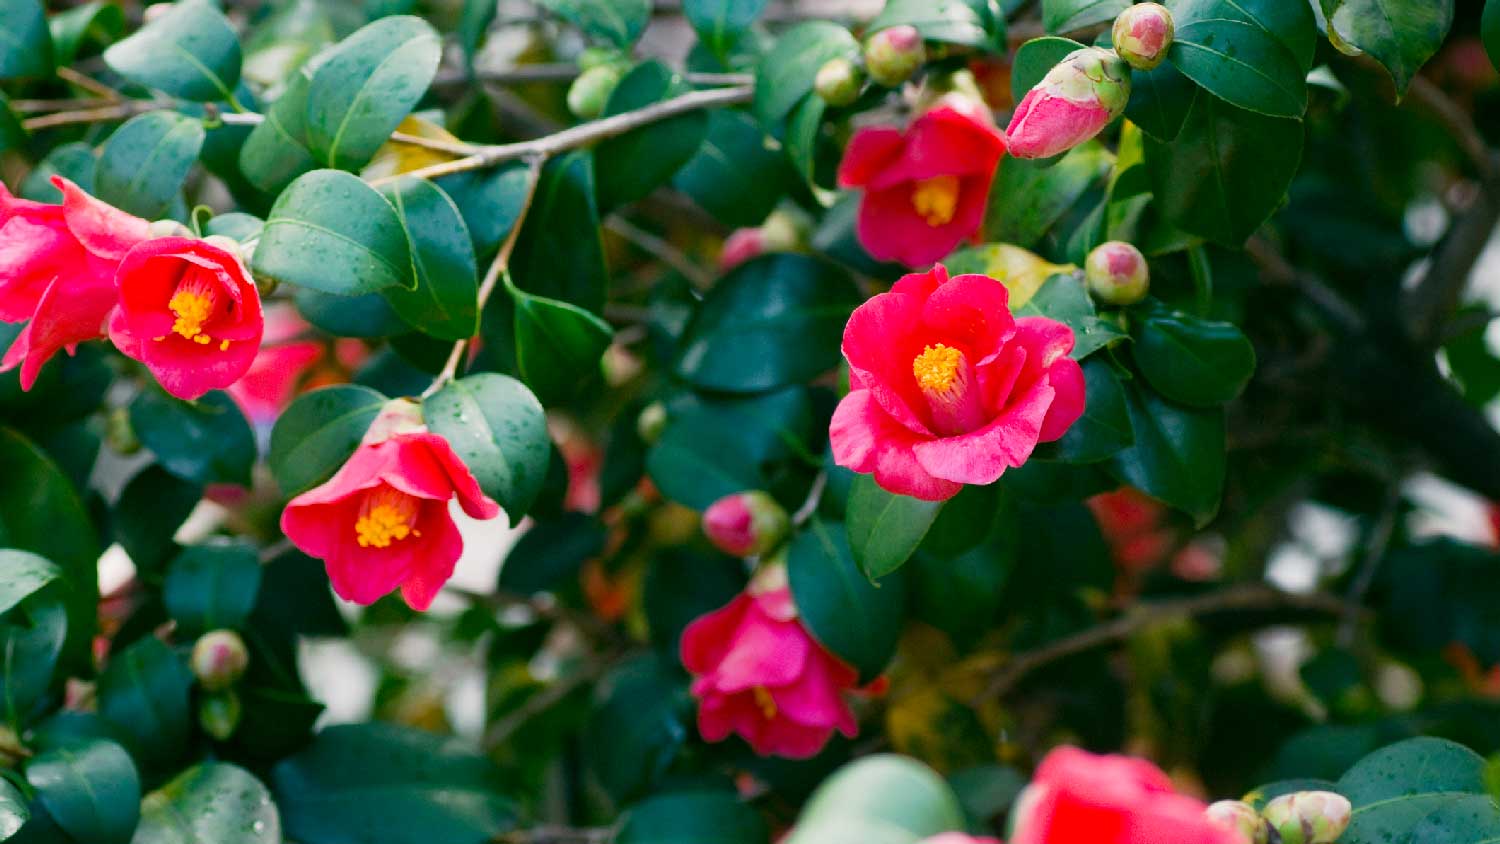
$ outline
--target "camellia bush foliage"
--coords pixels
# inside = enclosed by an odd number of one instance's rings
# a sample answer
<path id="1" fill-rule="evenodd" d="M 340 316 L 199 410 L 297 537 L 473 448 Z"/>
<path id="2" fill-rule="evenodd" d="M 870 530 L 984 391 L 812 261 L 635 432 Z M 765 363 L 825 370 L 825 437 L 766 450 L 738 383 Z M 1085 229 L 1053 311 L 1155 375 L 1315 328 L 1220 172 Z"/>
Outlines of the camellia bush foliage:
<path id="1" fill-rule="evenodd" d="M 1500 435 L 1491 421 L 1500 383 L 1493 327 L 1500 182 L 1500 0 L 807 0 L 180 0 L 0 1 L 0 842 L 266 844 L 770 844 L 1482 844 L 1500 835 L 1500 509 Z M 1443 521 L 1423 489 L 1469 505 Z"/>

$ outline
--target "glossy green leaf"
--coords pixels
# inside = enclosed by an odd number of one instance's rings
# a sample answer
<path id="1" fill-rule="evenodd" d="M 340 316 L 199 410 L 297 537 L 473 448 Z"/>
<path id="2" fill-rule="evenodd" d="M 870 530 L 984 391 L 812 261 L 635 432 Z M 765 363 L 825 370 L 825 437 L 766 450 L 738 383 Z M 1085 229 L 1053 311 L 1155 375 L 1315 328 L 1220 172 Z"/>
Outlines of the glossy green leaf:
<path id="1" fill-rule="evenodd" d="M 95 182 L 98 197 L 132 214 L 148 219 L 157 219 L 165 216 L 175 202 L 179 202 L 182 187 L 203 146 L 206 135 L 201 120 L 168 111 L 158 111 L 139 115 L 128 121 L 113 133 L 105 144 L 98 159 Z"/>
<path id="2" fill-rule="evenodd" d="M 1239 21 L 1252 24 L 1267 32 L 1282 43 L 1296 58 L 1304 73 L 1312 69 L 1319 38 L 1317 23 L 1310 4 L 1303 2 L 1288 3 L 1283 0 L 1176 0 L 1171 6 L 1174 22 L 1179 27 L 1201 21 L 1216 19 Z"/>
<path id="3" fill-rule="evenodd" d="M 353 296 L 338 295 L 307 288 L 296 288 L 292 298 L 298 312 L 314 327 L 333 336 L 360 338 L 388 338 L 411 333 L 413 329 L 396 312 L 382 292 L 367 293 Z"/>
<path id="4" fill-rule="evenodd" d="M 774 47 L 765 54 L 756 71 L 756 82 L 752 112 L 768 131 L 777 127 L 812 90 L 816 73 L 828 60 L 839 57 L 854 58 L 859 54 L 859 45 L 845 27 L 826 21 L 812 21 L 799 24 L 781 35 Z"/>
<path id="5" fill-rule="evenodd" d="M 857 670 L 865 683 L 882 673 L 894 653 L 904 624 L 906 604 L 906 581 L 899 570 L 873 583 L 855 562 L 844 526 L 814 518 L 792 542 L 788 554 L 788 578 L 802 620 L 816 640 Z"/>
<path id="6" fill-rule="evenodd" d="M 709 118 L 707 111 L 697 110 L 602 141 L 594 152 L 598 208 L 602 213 L 639 199 L 666 182 L 696 154 L 707 135 Z M 602 116 L 607 117 L 637 110 L 688 91 L 688 87 L 676 73 L 659 61 L 647 61 L 637 66 L 624 76 L 610 94 Z"/>
<path id="7" fill-rule="evenodd" d="M 238 37 L 229 21 L 211 0 L 179 0 L 170 10 L 106 50 L 103 58 L 112 70 L 133 81 L 176 97 L 197 101 L 231 101 L 240 76 L 242 56 Z"/>
<path id="8" fill-rule="evenodd" d="M 515 525 L 530 508 L 542 488 L 551 449 L 544 411 L 536 397 L 516 379 L 494 373 L 480 373 L 452 382 L 424 401 L 424 418 L 431 431 L 443 435 L 474 475 L 483 490 L 500 504 Z"/>
<path id="9" fill-rule="evenodd" d="M 377 19 L 340 42 L 315 70 L 308 88 L 306 106 L 306 135 L 309 148 L 317 159 L 336 169 L 356 169 L 366 164 L 423 96 L 435 75 L 441 56 L 441 40 L 428 22 L 416 17 L 401 15 Z"/>
<path id="10" fill-rule="evenodd" d="M 651 0 L 539 0 L 540 4 L 556 15 L 568 21 L 592 38 L 609 42 L 618 47 L 627 47 L 635 42 L 649 21 L 651 14 Z"/>
<path id="11" fill-rule="evenodd" d="M 1135 438 L 1133 446 L 1114 454 L 1109 469 L 1120 480 L 1192 516 L 1199 525 L 1206 524 L 1218 512 L 1226 471 L 1224 412 L 1219 409 L 1194 409 L 1171 403 L 1143 385 L 1134 381 L 1126 387 L 1127 406 Z"/>
<path id="12" fill-rule="evenodd" d="M 221 762 L 205 762 L 189 769 L 147 796 L 142 803 L 140 825 L 131 844 L 282 844 L 280 818 L 268 790 L 254 775 L 234 765 Z"/>
<path id="13" fill-rule="evenodd" d="M 1069 54 L 1086 46 L 1071 39 L 1053 36 L 1045 36 L 1028 40 L 1017 49 L 1012 65 L 1010 88 L 1014 99 L 1018 104 L 1037 83 Z"/>
<path id="14" fill-rule="evenodd" d="M 1071 463 L 1094 463 L 1104 460 L 1134 443 L 1134 436 L 1123 387 L 1112 365 L 1100 355 L 1083 362 L 1086 402 L 1084 413 L 1055 445 L 1055 452 L 1058 459 Z"/>
<path id="15" fill-rule="evenodd" d="M 769 831 L 761 815 L 729 791 L 684 791 L 656 796 L 632 808 L 627 814 L 615 841 L 619 844 L 697 844 L 711 840 L 717 844 L 766 844 L 769 840 Z"/>
<path id="16" fill-rule="evenodd" d="M 515 284 L 526 292 L 567 302 L 595 314 L 602 314 L 608 280 L 600 234 L 601 222 L 595 199 L 595 170 L 591 153 L 578 151 L 550 161 L 544 170 L 509 267 Z"/>
<path id="17" fill-rule="evenodd" d="M 506 556 L 500 572 L 499 585 L 505 591 L 520 594 L 532 594 L 571 584 L 586 560 L 598 556 L 604 549 L 607 538 L 605 526 L 595 516 L 574 512 L 565 512 L 553 518 L 537 520 L 516 542 Z"/>
<path id="18" fill-rule="evenodd" d="M 143 390 L 130 407 L 131 426 L 142 443 L 154 453 L 162 466 L 174 475 L 199 484 L 230 483 L 249 487 L 251 483 L 251 470 L 257 456 L 254 434 L 238 405 L 225 392 L 213 391 L 194 402 L 180 401 L 154 389 Z"/>
<path id="19" fill-rule="evenodd" d="M 1061 274 L 1049 278 L 1025 304 L 1012 310 L 1017 317 L 1032 316 L 1043 316 L 1068 325 L 1074 331 L 1075 344 L 1071 356 L 1076 360 L 1082 360 L 1115 340 L 1126 336 L 1114 323 L 1100 318 L 1080 279 L 1070 274 Z"/>
<path id="20" fill-rule="evenodd" d="M 885 753 L 861 758 L 843 768 L 823 782 L 804 806 L 800 818 L 784 844 L 912 844 L 943 832 L 968 828 L 962 808 L 951 788 L 936 772 L 916 760 Z"/>
<path id="21" fill-rule="evenodd" d="M 1178 70 L 1216 96 L 1237 107 L 1272 117 L 1300 118 L 1307 106 L 1305 73 L 1289 50 L 1266 30 L 1255 24 L 1223 19 L 1208 19 L 1179 25 L 1169 55 L 1169 60 Z"/>
<path id="22" fill-rule="evenodd" d="M 925 40 L 998 51 L 1005 50 L 1005 19 L 996 3 L 991 0 L 887 0 L 880 14 L 864 29 L 868 34 L 899 25 L 914 26 Z"/>
<path id="23" fill-rule="evenodd" d="M 43 5 L 39 0 L 0 0 L 0 79 L 20 77 L 38 77 L 50 74 L 53 69 L 53 46 Z"/>
<path id="24" fill-rule="evenodd" d="M 268 193 L 278 194 L 299 176 L 316 168 L 317 163 L 307 146 L 306 129 L 306 114 L 307 96 L 311 81 L 311 69 L 304 67 L 290 76 L 281 94 L 265 113 L 265 119 L 253 128 L 240 149 L 239 162 L 241 172 L 252 185 Z"/>
<path id="25" fill-rule="evenodd" d="M 608 323 L 586 310 L 571 303 L 525 293 L 507 280 L 507 289 L 513 301 L 517 366 L 524 381 L 544 404 L 552 404 L 576 397 L 595 383 L 599 374 L 599 362 L 612 341 L 614 332 Z"/>
<path id="26" fill-rule="evenodd" d="M 681 633 L 695 620 L 726 605 L 745 589 L 747 574 L 743 560 L 722 554 L 679 548 L 663 550 L 652 555 L 643 585 L 642 602 L 652 641 L 662 652 L 676 656 L 679 652 Z"/>
<path id="27" fill-rule="evenodd" d="M 85 191 L 93 191 L 96 165 L 96 155 L 91 145 L 81 142 L 75 142 L 61 145 L 51 150 L 31 171 L 21 185 L 20 196 L 35 201 L 58 203 L 62 202 L 62 194 L 49 182 L 52 176 L 61 175 L 76 183 Z"/>
<path id="28" fill-rule="evenodd" d="M 459 208 L 474 244 L 475 253 L 482 260 L 494 254 L 516 221 L 527 192 L 527 165 L 519 161 L 489 170 L 460 173 L 438 179 L 435 183 L 444 190 Z"/>
<path id="29" fill-rule="evenodd" d="M 693 707 L 686 676 L 674 658 L 657 654 L 646 654 L 622 662 L 602 679 L 583 739 L 591 769 L 612 796 L 621 801 L 633 800 L 662 778 L 689 737 L 687 721 Z"/>
<path id="30" fill-rule="evenodd" d="M 0 779 L 0 841 L 7 840 L 21 829 L 31 817 L 31 811 L 25 796 L 8 780 Z"/>
<path id="31" fill-rule="evenodd" d="M 314 390 L 297 397 L 278 418 L 271 434 L 268 463 L 284 495 L 292 496 L 315 486 L 332 476 L 353 452 L 388 399 L 375 390 L 356 385 L 335 385 Z"/>
<path id="32" fill-rule="evenodd" d="M 1239 328 L 1230 323 L 1205 320 L 1185 314 L 1161 310 L 1134 321 L 1132 351 L 1135 362 L 1150 385 L 1164 396 L 1176 402 L 1199 407 L 1213 407 L 1236 398 L 1252 376 L 1255 366 L 1255 350 Z"/>
<path id="33" fill-rule="evenodd" d="M 0 616 L 5 613 L 38 590 L 62 576 L 61 569 L 45 558 L 30 552 L 12 549 L 0 549 Z"/>
<path id="34" fill-rule="evenodd" d="M 1098 142 L 1090 142 L 1073 149 L 1051 166 L 1028 161 L 1012 159 L 1003 162 L 990 197 L 990 203 L 984 226 L 984 240 L 1009 243 L 1025 248 L 1034 248 L 1090 187 L 1100 182 L 1109 171 L 1114 157 Z"/>
<path id="35" fill-rule="evenodd" d="M 1395 83 L 1398 97 L 1403 95 L 1418 71 L 1438 50 L 1452 25 L 1454 12 L 1453 0 L 1426 0 L 1420 3 L 1409 0 L 1319 0 L 1327 23 L 1329 38 L 1336 48 L 1347 53 L 1366 52 L 1387 69 Z"/>
<path id="36" fill-rule="evenodd" d="M 308 748 L 275 766 L 271 781 L 287 839 L 312 844 L 429 844 L 434 841 L 486 842 L 515 826 L 516 812 L 505 775 L 487 759 L 465 747 L 462 742 L 415 729 L 380 723 L 332 726 L 322 731 Z"/>
<path id="37" fill-rule="evenodd" d="M 53 820 L 75 840 L 92 844 L 129 844 L 140 816 L 141 785 L 139 777 L 129 755 L 118 744 L 102 739 L 91 739 L 68 746 L 52 748 L 37 755 L 26 766 L 26 779 L 36 791 L 39 800 Z"/>
<path id="38" fill-rule="evenodd" d="M 1139 127 L 1146 134 L 1164 143 L 1173 141 L 1179 135 L 1197 96 L 1198 86 L 1171 63 L 1167 62 L 1151 71 L 1132 70 L 1132 94 L 1125 112 L 1126 118 Z"/>
<path id="39" fill-rule="evenodd" d="M 55 588 L 30 596 L 0 616 L 0 722 L 13 729 L 20 729 L 36 714 L 34 710 L 52 686 L 56 668 L 67 638 L 69 622 L 67 612 L 59 600 L 60 589 Z"/>
<path id="40" fill-rule="evenodd" d="M 809 95 L 792 110 L 788 118 L 784 138 L 784 148 L 794 170 L 798 176 L 810 185 L 815 185 L 817 174 L 817 164 L 823 119 L 829 107 L 826 101 L 815 95 Z"/>
<path id="41" fill-rule="evenodd" d="M 124 15 L 119 5 L 109 0 L 96 0 L 51 15 L 48 21 L 56 62 L 62 66 L 71 65 L 84 45 L 93 42 L 105 43 L 114 39 L 123 32 L 125 24 Z"/>
<path id="42" fill-rule="evenodd" d="M 486 35 L 498 12 L 498 4 L 487 0 L 464 0 L 458 30 L 460 42 L 463 46 L 465 59 L 471 67 L 475 56 L 482 46 Z"/>
<path id="43" fill-rule="evenodd" d="M 148 634 L 112 657 L 98 680 L 99 714 L 113 726 L 143 769 L 158 772 L 164 771 L 185 753 L 193 722 L 189 699 L 193 678 L 183 660 L 159 639 Z"/>
<path id="44" fill-rule="evenodd" d="M 1335 789 L 1349 799 L 1354 809 L 1349 829 L 1338 839 L 1346 844 L 1386 844 L 1393 841 L 1420 841 L 1426 844 L 1463 844 L 1491 839 L 1500 827 L 1500 809 L 1486 788 L 1485 759 L 1459 744 L 1439 738 L 1415 738 L 1386 747 L 1362 759 L 1339 780 Z"/>
<path id="45" fill-rule="evenodd" d="M 944 501 L 927 501 L 886 491 L 877 484 L 872 475 L 860 475 L 855 478 L 849 493 L 845 514 L 848 545 L 861 570 L 871 579 L 878 579 L 901 567 L 916 550 L 940 513 Z"/>
<path id="46" fill-rule="evenodd" d="M 1486 51 L 1495 67 L 1500 68 L 1500 1 L 1494 0 L 1487 0 L 1484 9 L 1481 25 L 1481 34 Z"/>
<path id="47" fill-rule="evenodd" d="M 241 628 L 254 606 L 260 583 L 261 569 L 256 548 L 250 544 L 225 542 L 192 546 L 183 550 L 169 565 L 163 590 L 163 601 L 169 615 L 188 636 L 195 636 L 212 630 Z"/>
<path id="48" fill-rule="evenodd" d="M 446 340 L 465 340 L 478 333 L 478 287 L 477 262 L 470 234 L 458 207 L 444 191 L 429 181 L 404 178 L 383 188 L 382 193 L 395 208 L 409 235 L 417 277 L 417 288 L 409 291 L 399 287 L 386 288 L 381 293 L 404 320 L 427 335 Z"/>
<path id="49" fill-rule="evenodd" d="M 774 208 L 791 185 L 790 172 L 784 156 L 767 146 L 767 138 L 754 119 L 742 111 L 715 110 L 710 112 L 707 136 L 695 156 L 677 172 L 672 184 L 705 210 L 727 225 L 738 227 L 759 225 Z"/>
<path id="50" fill-rule="evenodd" d="M 269 214 L 250 266 L 257 275 L 332 294 L 348 296 L 374 292 L 390 287 L 415 288 L 416 282 L 413 260 L 406 231 L 397 212 L 379 192 L 355 176 L 332 170 L 317 170 L 299 177 L 280 195 Z"/>
<path id="51" fill-rule="evenodd" d="M 20 148 L 27 141 L 27 133 L 20 120 L 11 109 L 10 104 L 4 93 L 0 91 L 0 152 Z"/>
<path id="52" fill-rule="evenodd" d="M 113 536 L 130 557 L 139 572 L 152 576 L 159 575 L 178 548 L 173 537 L 203 497 L 204 488 L 202 484 L 182 479 L 154 463 L 143 469 L 130 479 L 115 504 L 110 521 Z"/>
<path id="53" fill-rule="evenodd" d="M 728 55 L 744 33 L 765 9 L 768 0 L 684 0 L 683 11 L 703 43 L 718 56 L 723 57 Z"/>
<path id="54" fill-rule="evenodd" d="M 1121 12 L 1131 4 L 1131 0 L 1042 0 L 1042 16 L 1045 29 L 1050 33 L 1065 33 L 1102 23 L 1110 22 Z"/>

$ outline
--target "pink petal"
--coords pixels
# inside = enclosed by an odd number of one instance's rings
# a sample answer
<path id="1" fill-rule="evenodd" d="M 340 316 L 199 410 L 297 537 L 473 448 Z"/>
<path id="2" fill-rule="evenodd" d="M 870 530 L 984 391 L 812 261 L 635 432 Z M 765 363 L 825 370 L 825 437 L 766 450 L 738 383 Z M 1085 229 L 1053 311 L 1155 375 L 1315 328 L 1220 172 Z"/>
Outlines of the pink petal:
<path id="1" fill-rule="evenodd" d="M 420 554 L 415 555 L 410 573 L 401 586 L 402 596 L 411 609 L 421 612 L 426 611 L 436 596 L 452 576 L 457 562 L 463 551 L 462 535 L 450 514 L 446 502 L 429 501 L 423 504 L 417 522 L 417 527 L 423 535 L 408 537 L 399 543 L 420 542 Z"/>
<path id="2" fill-rule="evenodd" d="M 837 176 L 840 187 L 858 187 L 866 185 L 882 171 L 892 165 L 900 155 L 903 144 L 903 132 L 891 127 L 868 127 L 856 132 L 847 146 Z"/>
<path id="3" fill-rule="evenodd" d="M 917 443 L 911 448 L 921 468 L 934 477 L 961 484 L 987 485 L 998 479 L 1006 469 L 1022 465 L 1029 457 L 1037 444 L 1042 422 L 1053 399 L 1053 389 L 1045 383 L 1035 385 L 1000 416 L 983 428 L 967 434 Z"/>
<path id="4" fill-rule="evenodd" d="M 724 658 L 732 644 L 734 634 L 753 601 L 748 595 L 740 594 L 724 607 L 700 617 L 688 625 L 681 636 L 680 657 L 686 669 L 696 675 L 710 674 Z"/>
<path id="5" fill-rule="evenodd" d="M 962 484 L 935 477 L 922 467 L 913 449 L 931 441 L 898 424 L 881 409 L 869 390 L 853 391 L 842 400 L 836 409 L 830 425 L 830 443 L 837 464 L 861 473 L 873 474 L 878 485 L 891 492 L 929 500 L 945 500 L 957 494 Z"/>
<path id="6" fill-rule="evenodd" d="M 1071 358 L 1064 357 L 1053 364 L 1049 371 L 1048 380 L 1055 393 L 1054 397 L 1042 424 L 1039 438 L 1040 442 L 1052 442 L 1062 437 L 1084 412 L 1086 404 L 1086 387 L 1084 375 L 1079 364 Z"/>
<path id="7" fill-rule="evenodd" d="M 134 246 L 149 237 L 149 223 L 99 200 L 80 189 L 77 185 L 60 176 L 53 176 L 51 181 L 63 194 L 64 215 L 69 228 L 87 250 L 102 258 L 121 259 Z"/>

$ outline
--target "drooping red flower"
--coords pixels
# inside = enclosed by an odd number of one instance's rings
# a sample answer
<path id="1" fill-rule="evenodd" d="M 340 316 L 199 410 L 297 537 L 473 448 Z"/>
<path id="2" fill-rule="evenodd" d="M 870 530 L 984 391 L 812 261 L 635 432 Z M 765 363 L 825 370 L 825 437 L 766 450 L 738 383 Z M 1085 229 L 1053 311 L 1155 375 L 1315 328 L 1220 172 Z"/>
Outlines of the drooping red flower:
<path id="1" fill-rule="evenodd" d="M 943 500 L 955 495 L 964 484 L 986 485 L 997 480 L 1006 469 L 1023 465 L 1038 443 L 1059 439 L 1084 411 L 1085 387 L 1081 367 L 1068 356 L 1075 342 L 1070 327 L 1043 317 L 1012 318 L 1005 286 L 987 275 L 950 276 L 941 264 L 929 272 L 904 276 L 889 292 L 872 297 L 853 312 L 844 332 L 843 353 L 849 362 L 851 392 L 840 403 L 831 421 L 830 438 L 836 463 L 861 473 L 871 473 L 885 490 L 928 500 Z"/>
<path id="2" fill-rule="evenodd" d="M 168 393 L 186 400 L 196 399 L 211 390 L 228 387 L 248 371 L 260 347 L 264 326 L 259 294 L 232 241 L 186 237 L 162 237 L 140 244 L 128 253 L 118 268 L 119 308 L 109 325 L 110 338 L 124 354 L 143 363 Z"/>
<path id="3" fill-rule="evenodd" d="M 289 540 L 304 553 L 324 561 L 335 591 L 346 600 L 368 605 L 399 587 L 406 602 L 415 610 L 425 611 L 452 574 L 464 544 L 448 505 L 455 496 L 465 513 L 476 519 L 493 519 L 501 511 L 496 502 L 483 493 L 473 475 L 441 435 L 431 433 L 414 418 L 406 402 L 396 402 L 397 408 L 383 412 L 355 452 L 329 481 L 292 499 L 283 511 L 280 527 Z"/>
<path id="4" fill-rule="evenodd" d="M 724 607 L 697 619 L 682 633 L 681 654 L 684 665 L 694 676 L 691 693 L 699 700 L 698 726 L 705 740 L 717 742 L 739 733 L 759 755 L 804 759 L 818 754 L 836 730 L 851 738 L 857 734 L 857 723 L 842 693 L 856 689 L 857 673 L 817 643 L 800 622 L 789 588 L 783 584 L 751 587 Z"/>
<path id="5" fill-rule="evenodd" d="M 837 176 L 841 187 L 864 189 L 857 222 L 857 236 L 868 254 L 880 260 L 897 261 L 916 268 L 940 260 L 979 230 L 998 165 L 1006 150 L 1006 137 L 993 125 L 986 107 L 972 99 L 951 95 L 915 119 L 904 131 L 889 126 L 860 129 L 849 142 Z"/>
<path id="6" fill-rule="evenodd" d="M 0 360 L 0 372 L 21 366 L 21 386 L 30 390 L 43 364 L 62 348 L 71 353 L 79 342 L 104 336 L 104 321 L 116 303 L 115 270 L 126 253 L 149 236 L 148 223 L 94 198 L 66 179 L 54 176 L 52 182 L 65 196 L 61 205 L 34 202 L 14 197 L 0 183 L 0 320 L 12 322 L 30 321 Z"/>
<path id="7" fill-rule="evenodd" d="M 1052 751 L 1038 767 L 1032 782 L 1017 800 L 1015 830 L 1010 844 L 1057 844 L 1077 842 L 1103 844 L 1240 844 L 1238 834 L 1204 816 L 1206 804 L 1192 797 L 1177 793 L 1166 774 L 1146 760 L 1116 755 L 1098 756 L 1070 746 Z"/>

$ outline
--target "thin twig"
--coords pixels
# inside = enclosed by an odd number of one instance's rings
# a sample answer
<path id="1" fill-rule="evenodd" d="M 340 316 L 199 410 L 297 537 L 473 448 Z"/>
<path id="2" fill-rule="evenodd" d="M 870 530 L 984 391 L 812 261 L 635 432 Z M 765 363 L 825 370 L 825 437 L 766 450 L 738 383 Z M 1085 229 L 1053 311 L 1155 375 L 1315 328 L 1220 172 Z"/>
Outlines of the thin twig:
<path id="1" fill-rule="evenodd" d="M 526 699 L 521 705 L 490 725 L 485 731 L 481 745 L 487 750 L 501 746 L 534 718 L 560 703 L 579 689 L 599 679 L 614 663 L 614 655 L 602 655 L 593 659 L 578 671 L 547 686 Z"/>
<path id="2" fill-rule="evenodd" d="M 68 111 L 27 119 L 22 122 L 23 128 L 30 132 L 59 126 L 117 121 L 147 112 L 171 108 L 171 105 L 151 100 L 137 100 L 115 103 L 104 106 Z"/>
<path id="3" fill-rule="evenodd" d="M 106 100 L 117 101 L 122 99 L 120 92 L 112 87 L 98 81 L 69 67 L 61 67 L 56 70 L 57 77 L 86 90 Z"/>
<path id="4" fill-rule="evenodd" d="M 576 64 L 564 63 L 521 65 L 500 69 L 477 69 L 472 76 L 463 69 L 457 68 L 439 73 L 433 82 L 435 86 L 461 85 L 473 81 L 489 84 L 502 85 L 555 82 L 569 82 L 578 77 L 582 71 Z M 753 74 L 739 73 L 712 73 L 684 72 L 681 77 L 690 85 L 737 85 L 754 84 Z"/>
<path id="5" fill-rule="evenodd" d="M 591 828 L 577 828 L 558 826 L 541 826 L 520 830 L 516 830 L 499 834 L 492 840 L 498 844 L 606 844 L 613 839 L 617 829 L 611 827 Z"/>
<path id="6" fill-rule="evenodd" d="M 701 289 L 712 286 L 714 275 L 694 262 L 681 250 L 663 238 L 643 229 L 619 215 L 614 215 L 605 220 L 605 227 L 619 235 L 674 269 L 685 277 L 695 286 Z"/>
<path id="7" fill-rule="evenodd" d="M 792 516 L 792 523 L 793 527 L 799 527 L 808 521 L 816 512 L 827 484 L 828 477 L 826 472 L 819 472 L 814 481 L 804 502 Z"/>
<path id="8" fill-rule="evenodd" d="M 1491 150 L 1469 115 L 1428 78 L 1419 75 L 1412 78 L 1407 94 L 1412 103 L 1428 111 L 1455 141 L 1483 180 L 1487 182 L 1493 181 L 1498 174 Z"/>
<path id="9" fill-rule="evenodd" d="M 78 97 L 76 98 L 50 99 L 23 99 L 13 100 L 9 103 L 11 111 L 18 114 L 48 113 L 97 107 L 111 103 L 96 97 Z"/>
<path id="10" fill-rule="evenodd" d="M 1393 534 L 1399 512 L 1401 499 L 1400 484 L 1393 480 L 1384 502 L 1374 524 L 1371 528 L 1358 571 L 1347 592 L 1344 613 L 1338 629 L 1336 640 L 1339 646 L 1347 649 L 1354 644 L 1362 607 L 1385 555 Z"/>

